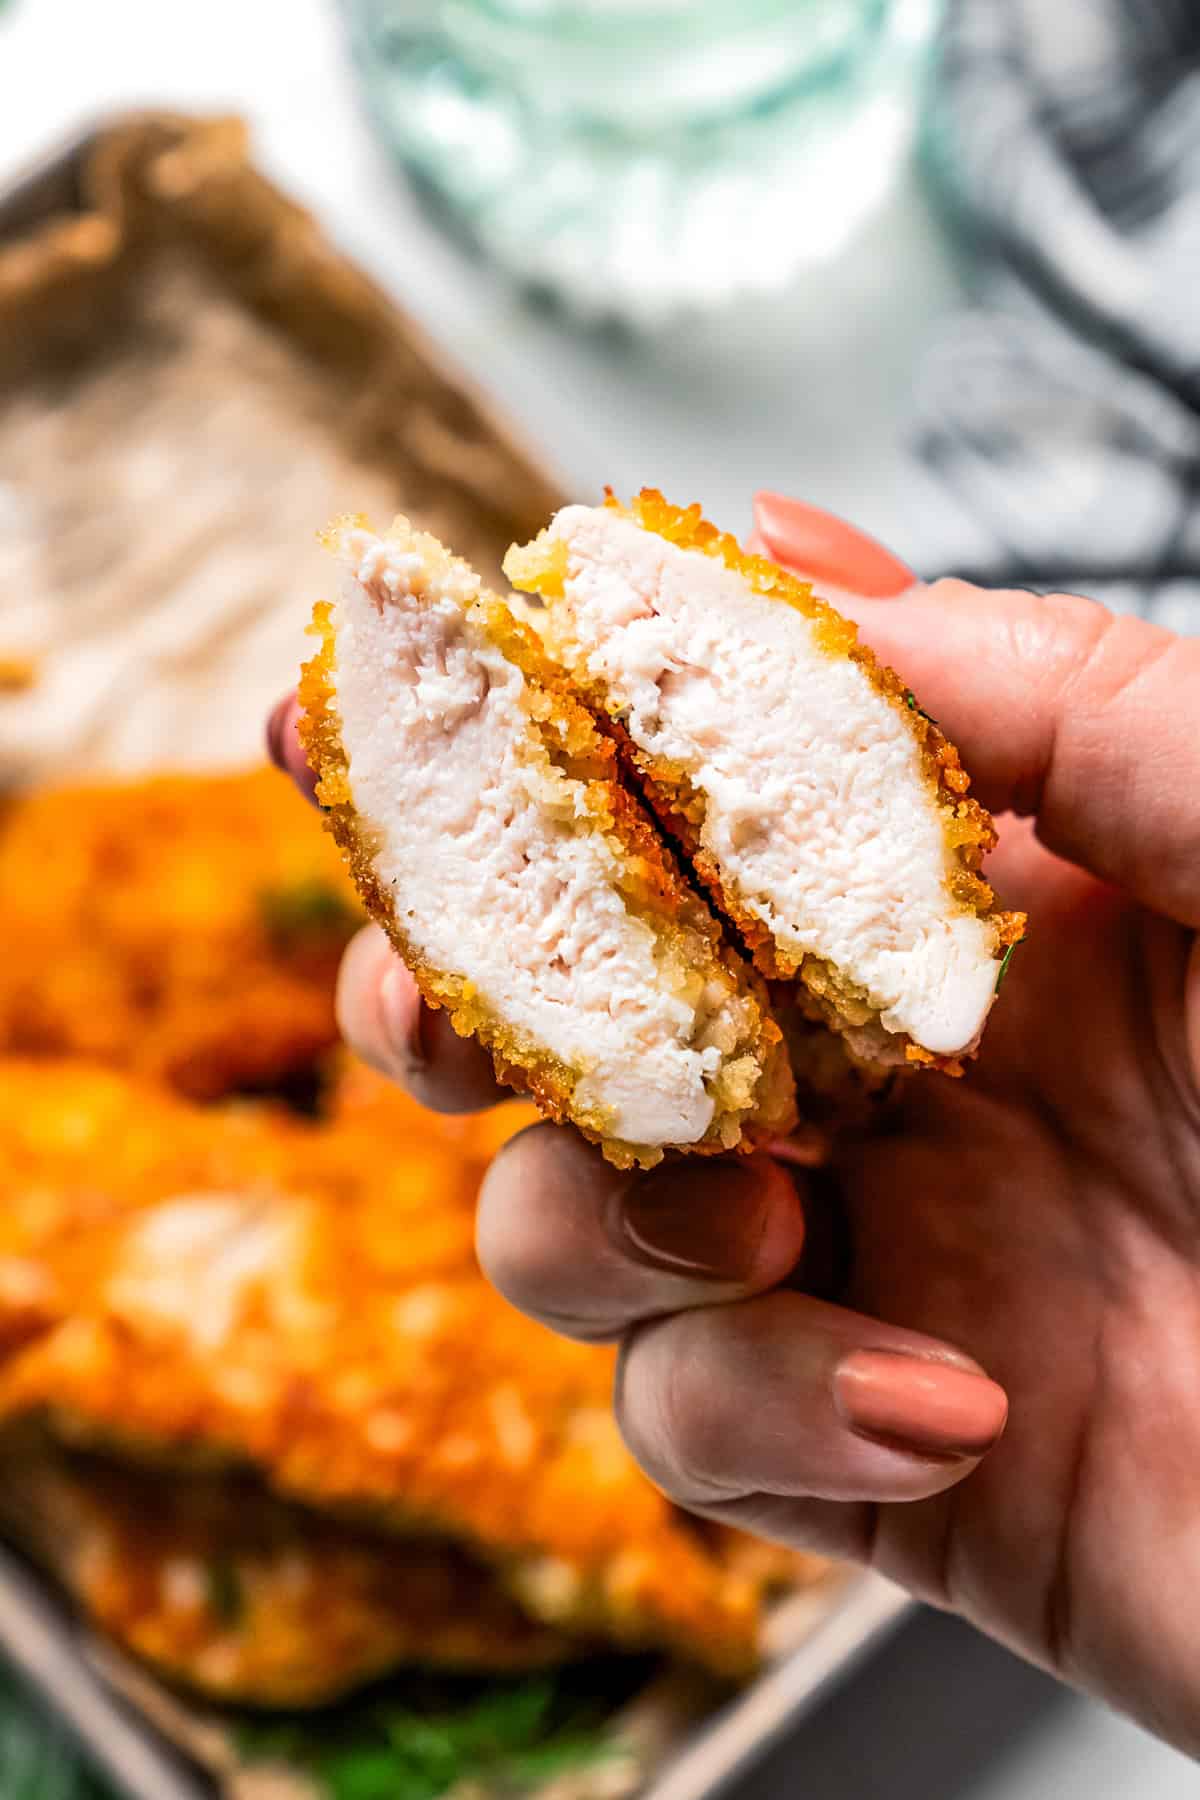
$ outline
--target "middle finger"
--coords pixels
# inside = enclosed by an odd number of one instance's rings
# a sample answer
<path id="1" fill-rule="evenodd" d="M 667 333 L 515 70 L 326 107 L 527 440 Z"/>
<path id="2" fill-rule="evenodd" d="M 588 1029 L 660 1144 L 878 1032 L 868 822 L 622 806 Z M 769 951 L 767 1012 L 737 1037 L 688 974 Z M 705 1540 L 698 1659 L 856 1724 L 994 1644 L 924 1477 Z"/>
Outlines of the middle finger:
<path id="1" fill-rule="evenodd" d="M 778 1286 L 795 1267 L 804 1245 L 804 1220 L 799 1194 L 789 1173 L 767 1156 L 667 1161 L 648 1174 L 617 1171 L 574 1132 L 540 1125 L 521 1134 L 504 1149 L 490 1168 L 480 1195 L 476 1236 L 481 1264 L 492 1281 L 514 1305 L 564 1335 L 589 1341 L 613 1341 L 637 1323 L 668 1313 L 740 1299 Z"/>

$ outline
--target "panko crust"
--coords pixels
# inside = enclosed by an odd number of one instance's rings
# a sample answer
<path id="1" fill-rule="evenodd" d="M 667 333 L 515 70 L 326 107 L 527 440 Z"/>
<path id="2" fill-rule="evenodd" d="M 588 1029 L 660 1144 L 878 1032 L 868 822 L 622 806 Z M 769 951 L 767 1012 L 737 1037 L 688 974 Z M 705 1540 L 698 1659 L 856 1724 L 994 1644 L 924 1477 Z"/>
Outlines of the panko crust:
<path id="1" fill-rule="evenodd" d="M 765 1583 L 685 1517 L 639 1472 L 612 1419 L 613 1350 L 561 1340 L 512 1309 L 485 1281 L 474 1256 L 474 1198 L 497 1133 L 521 1126 L 528 1110 L 515 1105 L 503 1124 L 457 1121 L 416 1131 L 411 1102 L 352 1072 L 333 1125 L 315 1125 L 257 1105 L 203 1110 L 113 1074 L 46 1065 L 0 1065 L 0 1083 L 22 1097 L 24 1142 L 0 1168 L 0 1217 L 6 1224 L 0 1279 L 0 1425 L 6 1442 L 35 1428 L 69 1450 L 92 1450 L 173 1483 L 250 1473 L 277 1498 L 396 1540 L 455 1544 L 487 1568 L 532 1623 L 569 1639 L 671 1649 L 730 1675 L 749 1671 L 757 1657 Z M 133 1148 L 109 1163 L 101 1151 L 128 1132 Z M 27 1299 L 36 1288 L 42 1304 L 32 1320 Z"/>
<path id="2" fill-rule="evenodd" d="M 0 917 L 4 918 L 6 954 L 0 973 L 0 1048 L 10 1054 L 75 1055 L 164 1081 L 190 1097 L 207 1101 L 238 1089 L 271 1087 L 305 1074 L 337 1042 L 334 995 L 339 956 L 364 917 L 336 853 L 291 782 L 273 768 L 213 776 L 184 774 L 68 785 L 12 798 L 0 822 Z"/>
<path id="3" fill-rule="evenodd" d="M 177 1685 L 224 1704 L 287 1709 L 326 1706 L 403 1665 L 471 1672 L 521 1671 L 547 1667 L 581 1654 L 580 1645 L 526 1617 L 492 1572 L 448 1541 L 398 1541 L 320 1517 L 271 1497 L 254 1479 L 217 1475 L 165 1480 L 160 1472 L 129 1468 L 97 1456 L 65 1454 L 35 1440 L 1 1462 L 4 1486 L 0 1510 L 11 1522 L 18 1508 L 37 1521 L 34 1552 L 109 1639 Z"/>
<path id="4" fill-rule="evenodd" d="M 470 611 L 500 650 L 526 677 L 530 715 L 551 762 L 586 785 L 588 825 L 608 838 L 623 868 L 622 890 L 627 904 L 686 965 L 695 966 L 698 947 L 754 1005 L 755 1033 L 728 1062 L 753 1058 L 757 1078 L 723 1094 L 718 1085 L 713 1122 L 701 1143 L 677 1147 L 692 1155 L 746 1151 L 787 1133 L 795 1122 L 794 1091 L 782 1033 L 772 1014 L 764 984 L 730 944 L 624 779 L 615 745 L 576 696 L 567 677 L 550 661 L 533 633 L 496 597 L 485 592 Z M 363 902 L 409 968 L 428 1004 L 445 1009 L 457 1034 L 476 1038 L 491 1055 L 499 1081 L 516 1091 L 528 1093 L 546 1118 L 575 1125 L 616 1167 L 652 1166 L 663 1159 L 663 1148 L 628 1143 L 609 1135 L 603 1114 L 583 1110 L 574 1099 L 578 1073 L 494 1014 L 462 976 L 431 966 L 405 931 L 374 868 L 377 834 L 356 808 L 337 704 L 334 607 L 319 601 L 310 628 L 320 647 L 302 669 L 300 737 L 317 780 L 317 798 Z M 465 569 L 433 539 L 421 536 L 426 555 Z M 333 526 L 325 538 L 335 544 L 341 527 Z"/>
<path id="5" fill-rule="evenodd" d="M 719 559 L 757 594 L 792 607 L 816 624 L 818 644 L 827 655 L 854 661 L 902 717 L 919 750 L 925 779 L 939 806 L 945 840 L 955 866 L 948 885 L 956 905 L 992 926 L 998 966 L 1025 934 L 1026 915 L 1003 910 L 981 872 L 983 858 L 998 842 L 993 819 L 969 794 L 970 780 L 957 751 L 896 672 L 883 664 L 859 638 L 857 626 L 816 595 L 811 585 L 743 546 L 704 518 L 697 502 L 684 509 L 669 503 L 657 489 L 644 488 L 627 507 L 606 489 L 606 506 L 674 545 Z M 837 1031 L 866 1026 L 878 1016 L 863 992 L 852 987 L 835 967 L 814 957 L 797 958 L 777 945 L 767 925 L 753 914 L 702 841 L 707 803 L 680 765 L 648 754 L 631 740 L 604 685 L 575 668 L 575 684 L 590 708 L 607 726 L 654 813 L 661 820 L 720 913 L 733 926 L 762 974 L 771 982 L 797 981 L 807 1016 Z M 505 560 L 505 571 L 515 586 L 551 601 L 562 597 L 567 568 L 566 544 L 543 535 L 527 546 L 514 546 Z M 938 1056 L 902 1037 L 906 1062 L 961 1076 L 962 1056 Z"/>

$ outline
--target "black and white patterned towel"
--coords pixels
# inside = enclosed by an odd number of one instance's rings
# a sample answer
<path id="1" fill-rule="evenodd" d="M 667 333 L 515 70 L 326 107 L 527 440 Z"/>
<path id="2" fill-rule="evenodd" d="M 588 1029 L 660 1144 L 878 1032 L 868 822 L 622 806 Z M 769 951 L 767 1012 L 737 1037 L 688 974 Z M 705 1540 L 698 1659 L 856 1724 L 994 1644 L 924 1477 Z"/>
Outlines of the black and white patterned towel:
<path id="1" fill-rule="evenodd" d="M 1200 630 L 1200 0 L 950 0 L 931 106 L 929 161 L 965 252 L 972 305 L 940 334 L 920 377 L 914 439 L 923 481 L 936 487 L 922 567 L 950 569 L 982 581 L 1079 590 L 1182 630 Z"/>

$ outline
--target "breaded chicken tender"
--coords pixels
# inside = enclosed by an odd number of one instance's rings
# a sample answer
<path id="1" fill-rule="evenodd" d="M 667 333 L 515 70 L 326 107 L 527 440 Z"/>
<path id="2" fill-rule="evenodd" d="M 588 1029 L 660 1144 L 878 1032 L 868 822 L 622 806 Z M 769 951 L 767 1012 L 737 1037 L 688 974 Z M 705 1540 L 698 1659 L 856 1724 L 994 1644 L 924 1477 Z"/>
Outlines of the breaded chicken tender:
<path id="1" fill-rule="evenodd" d="M 991 819 L 973 800 L 957 753 L 896 674 L 880 666 L 851 625 L 795 578 L 706 524 L 696 506 L 680 510 L 646 489 L 631 506 L 567 506 L 533 544 L 511 550 L 504 569 L 515 586 L 540 595 L 544 608 L 538 634 L 598 715 L 613 721 L 650 802 L 725 918 L 735 923 L 762 972 L 774 981 L 798 978 L 805 1008 L 844 1037 L 853 1059 L 866 1065 L 937 1064 L 953 1072 L 978 1045 L 1007 948 L 1021 937 L 1024 919 L 1000 911 L 979 866 L 996 839 Z"/>
<path id="2" fill-rule="evenodd" d="M 387 1244 L 404 1223 L 403 1268 L 473 1268 L 474 1207 L 483 1170 L 506 1140 L 537 1117 L 534 1107 L 514 1101 L 477 1116 L 432 1115 L 391 1083 L 346 1055 L 326 1101 L 332 1129 L 315 1128 L 281 1107 L 244 1103 L 202 1108 L 185 1104 L 159 1085 L 86 1062 L 0 1058 L 0 1087 L 6 1103 L 0 1154 L 0 1352 L 65 1317 L 90 1288 L 97 1231 L 161 1201 L 165 1192 L 273 1194 L 294 1186 L 298 1169 L 330 1205 L 354 1205 L 369 1256 L 386 1268 Z"/>
<path id="3" fill-rule="evenodd" d="M 473 1252 L 474 1193 L 503 1124 L 489 1119 L 475 1145 L 411 1128 L 412 1107 L 369 1077 L 348 1074 L 329 1125 L 315 1125 L 258 1104 L 202 1109 L 112 1072 L 0 1061 L 0 1083 L 17 1108 L 0 1163 L 0 1445 L 20 1468 L 28 1433 L 125 1464 L 172 1497 L 129 1571 L 168 1571 L 170 1545 L 192 1542 L 213 1502 L 190 1482 L 245 1481 L 275 1500 L 340 1523 L 348 1538 L 316 1538 L 313 1551 L 349 1621 L 347 1665 L 325 1656 L 304 1699 L 340 1690 L 391 1656 L 421 1655 L 415 1640 L 428 1629 L 431 1660 L 471 1662 L 471 1636 L 442 1617 L 434 1589 L 465 1561 L 478 1573 L 479 1666 L 538 1659 L 596 1643 L 668 1649 L 729 1674 L 750 1669 L 757 1655 L 764 1594 L 780 1579 L 780 1565 L 735 1553 L 732 1541 L 685 1517 L 640 1474 L 611 1415 L 612 1351 L 560 1340 L 511 1309 L 484 1281 Z M 277 1592 L 279 1643 L 232 1644 L 234 1625 L 167 1620 L 160 1587 L 142 1604 L 72 1560 L 68 1574 L 123 1642 L 195 1686 L 267 1700 L 302 1679 L 286 1670 L 311 1599 L 288 1596 L 278 1529 L 250 1512 L 230 1551 L 263 1601 L 245 1608 L 242 1630 L 273 1631 L 266 1597 Z M 407 1641 L 402 1587 L 370 1604 L 362 1535 L 395 1541 L 398 1572 L 428 1554 L 431 1571 Z M 131 1538 L 103 1491 L 87 1532 Z M 506 1128 L 517 1129 L 529 1109 L 513 1107 Z"/>
<path id="4" fill-rule="evenodd" d="M 580 1654 L 580 1644 L 530 1620 L 487 1568 L 455 1544 L 391 1538 L 283 1504 L 246 1477 L 197 1474 L 171 1479 L 92 1455 L 64 1452 L 33 1439 L 1 1464 L 0 1512 L 33 1539 L 28 1546 L 69 1591 L 100 1632 L 176 1684 L 228 1703 L 287 1709 L 328 1704 L 403 1664 L 455 1671 L 496 1672 L 546 1667 Z"/>
<path id="5" fill-rule="evenodd" d="M 165 1080 L 188 1096 L 209 1099 L 239 1088 L 274 1085 L 307 1068 L 336 1041 L 333 997 L 340 952 L 362 917 L 354 891 L 310 808 L 275 769 L 230 776 L 176 776 L 58 788 L 11 801 L 0 821 L 0 912 L 5 928 L 5 954 L 0 973 L 0 1047 L 11 1053 L 84 1056 Z"/>
<path id="6" fill-rule="evenodd" d="M 619 1165 L 656 1163 L 667 1149 L 710 1151 L 747 1147 L 787 1130 L 794 1116 L 789 1066 L 762 982 L 729 943 L 621 777 L 613 744 L 546 661 L 534 637 L 462 562 L 400 518 L 383 538 L 352 522 L 330 534 L 345 571 L 339 599 L 316 610 L 323 646 L 304 673 L 302 735 L 320 779 L 318 793 L 364 900 L 413 971 L 429 1003 L 447 1008 L 458 1031 L 475 1034 L 491 1052 L 501 1077 L 530 1091 L 547 1115 L 574 1123 Z"/>

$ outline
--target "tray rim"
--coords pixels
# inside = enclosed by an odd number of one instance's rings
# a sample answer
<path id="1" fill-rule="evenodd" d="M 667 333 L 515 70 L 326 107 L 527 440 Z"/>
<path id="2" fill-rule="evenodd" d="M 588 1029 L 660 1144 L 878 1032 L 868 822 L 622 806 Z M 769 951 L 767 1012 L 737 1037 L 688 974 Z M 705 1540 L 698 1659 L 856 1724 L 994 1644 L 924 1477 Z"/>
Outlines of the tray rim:
<path id="1" fill-rule="evenodd" d="M 150 1722 L 122 1702 L 87 1660 L 75 1629 L 48 1580 L 42 1579 L 6 1541 L 0 1541 L 0 1653 L 36 1698 L 49 1707 L 70 1732 L 85 1759 L 130 1800 L 214 1800 L 216 1789 L 212 1778 L 167 1744 Z"/>
<path id="2" fill-rule="evenodd" d="M 797 1647 L 779 1658 L 712 1720 L 696 1729 L 691 1738 L 639 1792 L 636 1800 L 715 1800 L 745 1777 L 845 1679 L 918 1611 L 918 1603 L 902 1589 L 870 1569 L 854 1569 L 826 1614 Z"/>
<path id="3" fill-rule="evenodd" d="M 117 1694 L 86 1654 L 86 1639 L 50 1586 L 16 1550 L 0 1540 L 0 1651 L 15 1673 L 70 1731 L 85 1758 L 131 1800 L 215 1800 L 216 1778 L 162 1736 L 155 1724 Z M 885 1578 L 865 1569 L 847 1576 L 843 1593 L 800 1645 L 769 1666 L 761 1676 L 693 1735 L 638 1791 L 636 1800 L 714 1800 L 729 1793 L 864 1660 L 883 1645 L 917 1610 L 917 1602 Z"/>

